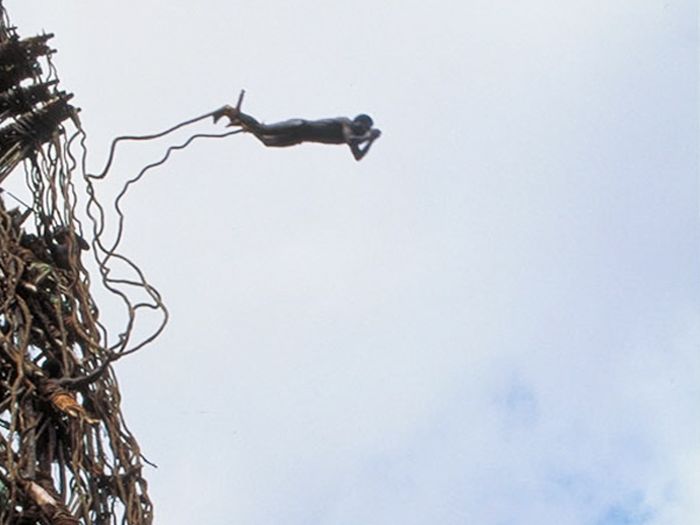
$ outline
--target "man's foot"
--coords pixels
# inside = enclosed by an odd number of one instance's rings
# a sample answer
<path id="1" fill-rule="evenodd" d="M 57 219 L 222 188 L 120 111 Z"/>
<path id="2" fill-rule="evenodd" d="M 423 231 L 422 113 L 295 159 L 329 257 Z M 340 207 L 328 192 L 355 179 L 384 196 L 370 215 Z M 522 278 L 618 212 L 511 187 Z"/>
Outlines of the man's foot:
<path id="1" fill-rule="evenodd" d="M 216 123 L 223 117 L 227 117 L 230 121 L 227 127 L 241 125 L 239 117 L 239 109 L 228 105 L 226 105 L 221 108 L 213 113 L 214 124 Z"/>
<path id="2" fill-rule="evenodd" d="M 239 117 L 242 103 L 245 94 L 245 90 L 241 90 L 236 107 L 226 105 L 213 113 L 214 124 L 221 118 L 226 116 L 230 121 L 227 127 L 238 126 L 242 126 L 242 123 Z"/>

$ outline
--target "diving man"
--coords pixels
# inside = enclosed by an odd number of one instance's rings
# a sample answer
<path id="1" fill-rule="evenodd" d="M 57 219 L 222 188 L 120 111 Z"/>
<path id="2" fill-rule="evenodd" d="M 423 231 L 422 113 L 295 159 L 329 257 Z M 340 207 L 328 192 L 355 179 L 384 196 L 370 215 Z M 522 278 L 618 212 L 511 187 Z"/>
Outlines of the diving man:
<path id="1" fill-rule="evenodd" d="M 237 108 L 227 105 L 213 113 L 215 123 L 224 116 L 230 119 L 228 126 L 239 126 L 244 130 L 253 134 L 266 146 L 275 147 L 284 147 L 309 142 L 329 144 L 347 144 L 356 160 L 361 160 L 367 153 L 373 142 L 381 135 L 381 131 L 373 127 L 373 121 L 367 114 L 361 114 L 352 119 L 341 117 L 311 121 L 300 119 L 293 119 L 271 124 L 264 124 L 259 122 L 254 118 L 240 111 L 240 98 Z"/>

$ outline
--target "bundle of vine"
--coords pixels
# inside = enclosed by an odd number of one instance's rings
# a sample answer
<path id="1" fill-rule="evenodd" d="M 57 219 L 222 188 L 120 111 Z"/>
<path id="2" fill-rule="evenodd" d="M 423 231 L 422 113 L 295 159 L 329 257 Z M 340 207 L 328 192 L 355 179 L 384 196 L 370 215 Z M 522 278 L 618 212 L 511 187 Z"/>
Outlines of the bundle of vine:
<path id="1" fill-rule="evenodd" d="M 97 199 L 93 184 L 99 177 L 86 174 L 84 136 L 70 95 L 59 90 L 57 74 L 51 60 L 50 34 L 20 39 L 0 1 L 0 185 L 22 176 L 32 203 L 11 208 L 7 190 L 0 201 L 0 524 L 102 524 L 106 523 L 147 524 L 152 522 L 152 507 L 142 475 L 143 459 L 137 442 L 126 427 L 120 408 L 120 395 L 112 366 L 113 361 L 142 347 L 158 335 L 168 317 L 159 295 L 146 281 L 137 266 L 116 251 L 118 240 L 108 248 L 103 240 L 105 211 Z M 122 301 L 128 314 L 126 327 L 111 345 L 91 292 L 91 282 L 83 260 L 91 253 L 102 284 Z M 132 341 L 136 313 L 143 308 L 162 312 L 162 324 L 139 342 Z M 117 278 L 110 274 L 110 260 L 127 264 L 133 270 L 134 278 Z M 137 287 L 147 299 L 136 302 L 129 290 Z M 82 146 L 83 157 L 72 155 L 71 146 Z M 84 217 L 89 217 L 90 232 L 83 230 Z M 85 216 L 77 212 L 80 203 Z"/>

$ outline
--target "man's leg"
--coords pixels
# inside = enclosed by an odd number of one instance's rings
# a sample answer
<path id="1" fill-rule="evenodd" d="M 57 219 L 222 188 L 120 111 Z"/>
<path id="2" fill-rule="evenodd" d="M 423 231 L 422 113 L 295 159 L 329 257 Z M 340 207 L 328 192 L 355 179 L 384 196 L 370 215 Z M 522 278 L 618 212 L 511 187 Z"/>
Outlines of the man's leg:
<path id="1" fill-rule="evenodd" d="M 285 147 L 300 144 L 302 140 L 292 134 L 293 135 L 283 135 L 279 134 L 275 135 L 260 135 L 256 134 L 255 136 L 264 144 L 269 147 Z"/>
<path id="2" fill-rule="evenodd" d="M 284 147 L 299 144 L 304 141 L 304 134 L 307 124 L 306 120 L 298 119 L 293 119 L 284 122 L 274 123 L 269 125 L 256 123 L 256 125 L 248 127 L 244 125 L 243 127 L 255 134 L 257 138 L 267 146 L 274 147 Z"/>

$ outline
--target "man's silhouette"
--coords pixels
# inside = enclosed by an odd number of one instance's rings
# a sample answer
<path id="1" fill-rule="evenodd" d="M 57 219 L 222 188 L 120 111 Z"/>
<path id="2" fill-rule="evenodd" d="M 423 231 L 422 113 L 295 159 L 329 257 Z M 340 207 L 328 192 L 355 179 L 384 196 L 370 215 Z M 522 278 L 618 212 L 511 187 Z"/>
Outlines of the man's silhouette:
<path id="1" fill-rule="evenodd" d="M 228 117 L 230 121 L 229 126 L 239 126 L 244 130 L 253 134 L 266 146 L 277 147 L 284 147 L 309 142 L 329 144 L 347 144 L 356 160 L 361 160 L 367 153 L 372 144 L 381 134 L 380 130 L 373 128 L 373 120 L 367 115 L 361 114 L 352 119 L 341 117 L 311 121 L 300 119 L 293 119 L 271 124 L 264 124 L 259 122 L 251 116 L 241 112 L 239 108 L 226 105 L 214 113 L 214 122 L 218 121 L 222 117 Z"/>

